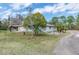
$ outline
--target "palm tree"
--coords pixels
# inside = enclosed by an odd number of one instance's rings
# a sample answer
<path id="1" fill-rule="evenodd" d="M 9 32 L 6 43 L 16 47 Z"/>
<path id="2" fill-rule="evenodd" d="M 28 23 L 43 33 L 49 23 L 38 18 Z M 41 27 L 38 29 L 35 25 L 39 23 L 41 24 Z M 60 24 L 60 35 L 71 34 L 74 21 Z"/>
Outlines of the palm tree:
<path id="1" fill-rule="evenodd" d="M 52 22 L 53 25 L 57 26 L 58 21 L 58 17 L 53 17 L 51 22 Z"/>
<path id="2" fill-rule="evenodd" d="M 58 32 L 62 32 L 62 26 L 63 28 L 62 24 L 59 19 L 61 18 L 59 17 L 53 17 L 51 23 L 52 21 L 53 26 L 54 24 L 55 26 L 56 27 Z"/>
<path id="3" fill-rule="evenodd" d="M 79 13 L 76 17 L 76 21 L 75 26 L 76 24 L 76 29 L 79 29 Z"/>
<path id="4" fill-rule="evenodd" d="M 66 17 L 64 16 L 60 16 L 60 18 L 62 22 L 63 29 L 66 33 L 67 27 L 68 29 Z"/>
<path id="5" fill-rule="evenodd" d="M 65 23 L 68 21 L 66 21 L 66 17 L 64 16 L 60 16 L 60 18 L 64 24 Z"/>
<path id="6" fill-rule="evenodd" d="M 68 16 L 67 19 L 69 29 L 72 29 L 72 27 L 74 20 L 75 20 L 73 16 Z"/>

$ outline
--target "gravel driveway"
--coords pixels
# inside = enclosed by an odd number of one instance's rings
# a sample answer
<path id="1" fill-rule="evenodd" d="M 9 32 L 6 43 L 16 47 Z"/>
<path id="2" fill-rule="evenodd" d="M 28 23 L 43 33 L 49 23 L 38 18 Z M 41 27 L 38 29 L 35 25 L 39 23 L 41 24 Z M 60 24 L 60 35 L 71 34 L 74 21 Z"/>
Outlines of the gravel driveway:
<path id="1" fill-rule="evenodd" d="M 64 38 L 63 38 L 57 43 L 53 52 L 54 55 L 79 55 L 79 32 L 77 30 L 76 32 L 72 31 L 71 34 Z"/>

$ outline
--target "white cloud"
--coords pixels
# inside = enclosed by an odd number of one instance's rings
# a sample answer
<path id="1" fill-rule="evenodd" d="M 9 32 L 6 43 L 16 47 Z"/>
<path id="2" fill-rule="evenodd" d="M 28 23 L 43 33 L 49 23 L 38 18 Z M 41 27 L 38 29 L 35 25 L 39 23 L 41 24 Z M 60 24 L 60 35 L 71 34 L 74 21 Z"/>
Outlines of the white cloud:
<path id="1" fill-rule="evenodd" d="M 19 10 L 25 7 L 27 7 L 31 5 L 33 3 L 25 3 L 27 4 L 19 3 L 15 3 L 10 5 L 11 6 L 13 10 Z"/>
<path id="2" fill-rule="evenodd" d="M 37 8 L 33 10 L 33 13 L 40 12 L 40 13 L 53 13 L 54 15 L 55 13 L 62 12 L 62 13 L 65 12 L 69 14 L 74 14 L 79 12 L 79 4 L 77 3 L 64 4 L 64 3 L 54 4 L 53 6 L 47 5 L 42 8 Z M 0 13 L 1 14 L 3 15 L 3 17 L 7 17 L 8 15 L 14 15 L 19 12 L 15 12 L 13 11 L 13 8 L 14 10 L 19 10 L 23 8 L 27 7 L 33 4 L 32 3 L 23 4 L 22 2 L 21 4 L 11 4 L 10 6 L 12 7 L 11 9 L 9 9 Z M 23 11 L 21 12 L 22 15 L 25 15 L 28 13 L 27 11 Z M 0 9 L 2 9 L 2 7 L 0 7 Z M 4 15 L 5 15 L 5 16 Z"/>
<path id="3" fill-rule="evenodd" d="M 21 5 L 22 4 L 11 4 L 12 9 L 16 10 L 20 10 L 19 9 Z"/>
<path id="4" fill-rule="evenodd" d="M 33 13 L 38 12 L 45 13 L 43 12 L 51 13 L 55 13 L 60 11 L 64 11 L 64 9 L 63 9 L 65 4 L 56 4 L 52 6 L 48 5 L 43 8 L 37 8 L 33 10 Z"/>
<path id="5" fill-rule="evenodd" d="M 46 13 L 44 12 L 48 13 L 52 13 L 63 12 L 67 12 L 68 10 L 68 13 L 77 13 L 79 10 L 79 4 L 78 3 L 74 3 L 66 4 L 63 3 L 59 4 L 55 4 L 52 6 L 48 6 L 48 5 L 43 8 L 37 8 L 33 10 L 33 13 L 37 12 Z"/>
<path id="6" fill-rule="evenodd" d="M 0 5 L 0 10 L 2 8 Z"/>
<path id="7" fill-rule="evenodd" d="M 1 15 L 3 16 L 0 16 L 2 19 L 7 18 L 7 16 L 11 15 L 12 13 L 11 9 L 9 9 L 7 10 L 2 12 Z"/>
<path id="8" fill-rule="evenodd" d="M 22 5 L 25 7 L 27 7 L 32 5 L 32 3 L 27 3 Z"/>
<path id="9" fill-rule="evenodd" d="M 0 6 L 0 14 L 5 11 L 6 7 L 4 7 Z"/>
<path id="10" fill-rule="evenodd" d="M 11 16 L 13 16 L 17 14 L 11 10 L 13 9 L 9 9 L 1 13 L 2 16 L 1 17 L 2 19 L 7 18 L 8 18 L 9 14 Z"/>
<path id="11" fill-rule="evenodd" d="M 25 15 L 29 12 L 25 11 L 20 14 Z"/>
<path id="12" fill-rule="evenodd" d="M 32 3 L 25 3 L 27 4 L 19 3 L 21 4 L 17 3 L 13 3 L 15 4 L 10 4 L 10 6 L 11 8 L 7 10 L 4 10 L 4 11 L 0 13 L 2 16 L 1 18 L 7 18 L 8 15 L 14 16 L 20 12 L 14 12 L 14 9 L 16 11 L 17 9 L 17 11 L 23 8 L 30 6 Z M 22 14 L 27 14 L 27 11 L 23 11 L 23 12 L 20 13 Z M 2 8 L 1 6 L 0 9 Z"/>
<path id="13" fill-rule="evenodd" d="M 40 13 L 49 12 L 53 12 L 51 11 L 55 8 L 51 6 L 46 6 L 43 8 L 37 8 L 33 10 L 33 13 L 40 12 Z"/>

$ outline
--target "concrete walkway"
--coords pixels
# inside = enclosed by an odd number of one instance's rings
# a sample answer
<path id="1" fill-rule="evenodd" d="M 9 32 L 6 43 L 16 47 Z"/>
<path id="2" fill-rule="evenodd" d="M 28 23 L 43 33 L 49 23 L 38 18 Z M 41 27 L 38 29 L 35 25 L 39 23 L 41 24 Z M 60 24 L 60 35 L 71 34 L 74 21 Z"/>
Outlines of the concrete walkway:
<path id="1" fill-rule="evenodd" d="M 79 32 L 77 31 L 71 31 L 71 34 L 63 38 L 57 43 L 53 52 L 54 55 L 79 55 Z"/>

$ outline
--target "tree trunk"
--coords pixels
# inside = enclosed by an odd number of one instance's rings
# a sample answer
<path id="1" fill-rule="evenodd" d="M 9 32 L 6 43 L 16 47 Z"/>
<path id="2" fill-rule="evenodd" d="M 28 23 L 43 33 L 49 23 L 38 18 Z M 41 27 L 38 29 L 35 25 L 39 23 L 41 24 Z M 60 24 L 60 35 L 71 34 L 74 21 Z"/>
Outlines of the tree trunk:
<path id="1" fill-rule="evenodd" d="M 23 32 L 23 36 L 24 35 L 27 33 Z"/>

